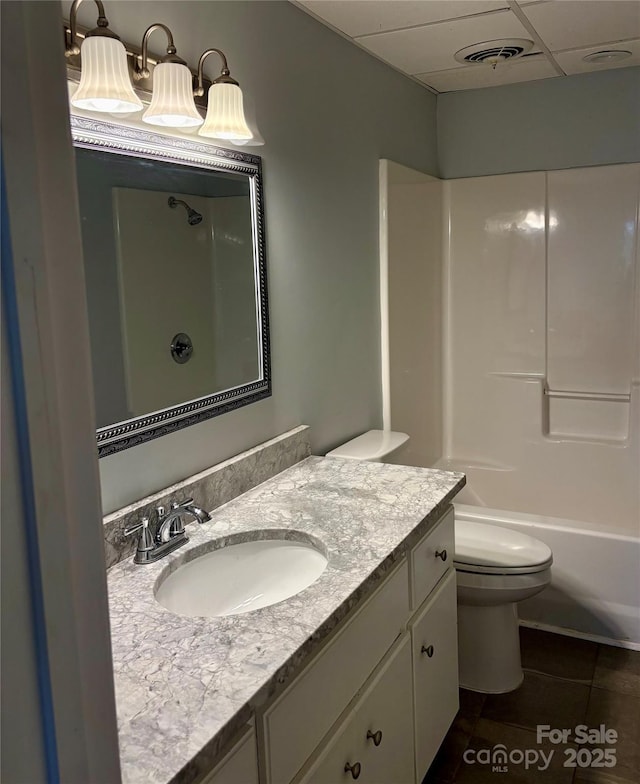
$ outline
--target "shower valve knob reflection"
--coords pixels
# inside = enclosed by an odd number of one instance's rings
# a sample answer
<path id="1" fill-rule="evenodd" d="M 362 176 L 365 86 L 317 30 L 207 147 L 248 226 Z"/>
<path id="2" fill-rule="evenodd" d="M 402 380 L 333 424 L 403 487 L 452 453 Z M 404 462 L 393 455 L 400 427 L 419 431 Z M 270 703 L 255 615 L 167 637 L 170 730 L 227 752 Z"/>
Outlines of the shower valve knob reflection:
<path id="1" fill-rule="evenodd" d="M 179 333 L 174 336 L 170 348 L 171 354 L 175 362 L 179 364 L 184 364 L 190 359 L 193 353 L 193 345 L 189 336 L 185 333 Z"/>

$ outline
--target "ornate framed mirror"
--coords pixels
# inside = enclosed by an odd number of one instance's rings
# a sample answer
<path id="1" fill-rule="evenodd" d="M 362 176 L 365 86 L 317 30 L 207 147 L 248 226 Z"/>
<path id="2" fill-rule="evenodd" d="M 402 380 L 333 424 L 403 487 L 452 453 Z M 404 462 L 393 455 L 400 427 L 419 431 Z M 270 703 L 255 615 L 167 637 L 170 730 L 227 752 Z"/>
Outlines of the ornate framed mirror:
<path id="1" fill-rule="evenodd" d="M 83 243 L 96 408 L 98 451 L 102 457 L 270 396 L 271 383 L 261 158 L 244 152 L 219 148 L 195 139 L 167 136 L 141 129 L 71 115 L 71 128 L 75 148 Z"/>

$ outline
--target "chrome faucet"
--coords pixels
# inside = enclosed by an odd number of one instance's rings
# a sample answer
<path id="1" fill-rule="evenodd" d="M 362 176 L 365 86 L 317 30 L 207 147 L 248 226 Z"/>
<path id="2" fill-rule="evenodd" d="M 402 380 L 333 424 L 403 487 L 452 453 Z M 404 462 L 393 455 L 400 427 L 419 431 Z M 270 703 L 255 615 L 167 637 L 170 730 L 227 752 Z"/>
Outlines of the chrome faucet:
<path id="1" fill-rule="evenodd" d="M 158 506 L 156 510 L 158 520 L 157 531 L 154 538 L 149 529 L 149 519 L 144 516 L 139 524 L 127 528 L 124 532 L 125 536 L 141 531 L 135 556 L 134 562 L 140 564 L 153 563 L 188 542 L 185 529 L 183 517 L 185 514 L 190 515 L 201 524 L 211 520 L 210 515 L 204 510 L 194 504 L 192 498 L 181 502 L 173 502 L 168 513 L 164 506 Z"/>
<path id="2" fill-rule="evenodd" d="M 182 518 L 184 514 L 188 514 L 192 516 L 201 524 L 211 520 L 210 515 L 205 511 L 193 503 L 192 498 L 182 502 L 173 502 L 170 511 L 166 514 L 163 506 L 157 507 L 158 519 L 158 530 L 156 537 L 158 543 L 164 543 L 169 541 L 185 532 L 184 522 Z"/>

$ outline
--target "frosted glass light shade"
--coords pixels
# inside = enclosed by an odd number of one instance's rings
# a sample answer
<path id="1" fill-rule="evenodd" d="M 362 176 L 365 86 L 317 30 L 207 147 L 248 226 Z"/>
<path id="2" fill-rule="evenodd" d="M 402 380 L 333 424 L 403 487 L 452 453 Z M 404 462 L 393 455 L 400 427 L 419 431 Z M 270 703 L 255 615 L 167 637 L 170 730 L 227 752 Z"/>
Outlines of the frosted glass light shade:
<path id="1" fill-rule="evenodd" d="M 202 125 L 203 121 L 195 105 L 193 96 L 192 75 L 188 67 L 178 63 L 158 63 L 153 72 L 153 91 L 151 103 L 149 107 L 142 117 L 143 121 L 153 125 L 169 127 L 193 127 Z"/>
<path id="2" fill-rule="evenodd" d="M 237 85 L 228 83 L 220 83 L 211 85 L 208 92 L 208 102 L 206 118 L 204 124 L 198 131 L 199 135 L 209 137 L 230 140 L 250 140 L 253 136 L 244 117 L 242 90 Z"/>
<path id="3" fill-rule="evenodd" d="M 256 120 L 256 114 L 255 103 L 250 94 L 243 93 L 243 102 L 246 122 L 252 134 L 252 139 L 234 139 L 233 143 L 238 146 L 262 146 L 266 143 L 262 136 Z"/>
<path id="4" fill-rule="evenodd" d="M 96 112 L 105 112 L 115 114 L 137 112 L 144 106 L 133 90 L 129 74 L 125 47 L 118 39 L 104 36 L 89 36 L 81 44 L 81 77 L 79 85 L 70 103 L 78 108 Z"/>

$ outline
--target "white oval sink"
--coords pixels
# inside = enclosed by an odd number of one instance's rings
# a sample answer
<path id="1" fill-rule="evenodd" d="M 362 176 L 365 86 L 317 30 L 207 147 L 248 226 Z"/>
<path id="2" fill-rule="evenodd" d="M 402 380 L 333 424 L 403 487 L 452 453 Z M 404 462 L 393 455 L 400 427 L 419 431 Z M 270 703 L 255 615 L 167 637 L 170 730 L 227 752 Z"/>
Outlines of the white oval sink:
<path id="1" fill-rule="evenodd" d="M 326 570 L 327 558 L 310 544 L 289 540 L 270 539 L 232 544 L 209 552 L 181 566 L 161 583 L 156 592 L 156 600 L 167 609 L 180 615 L 215 617 L 239 614 L 271 605 L 295 595 L 313 583 Z"/>

